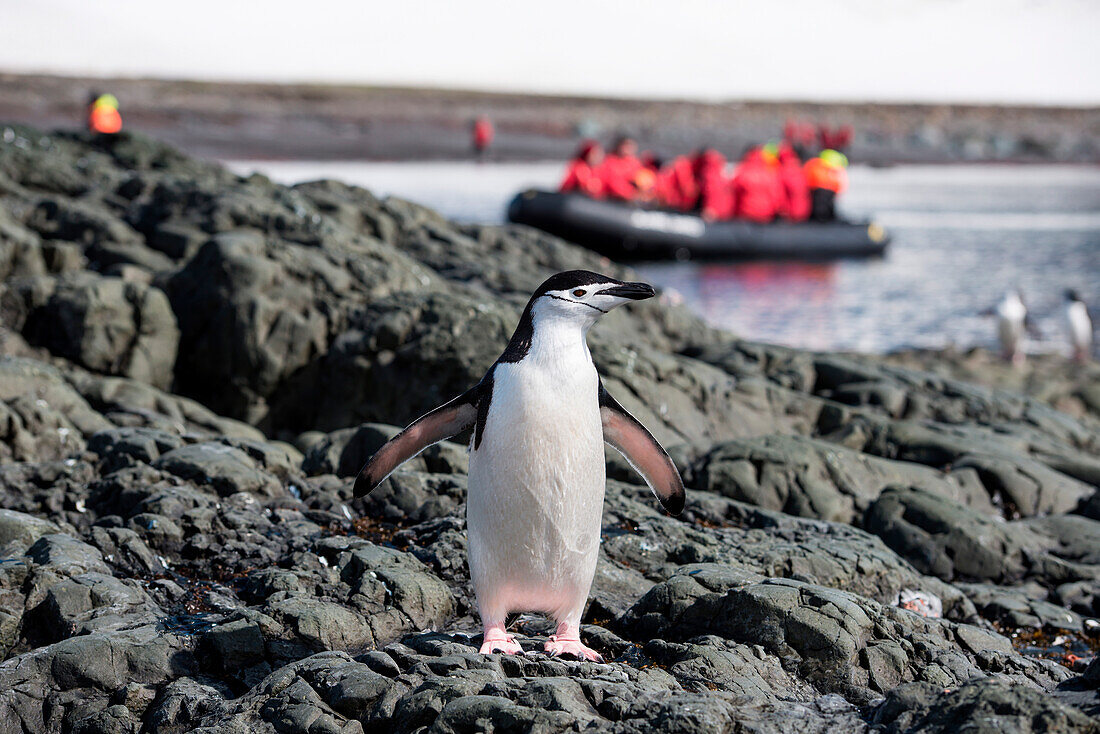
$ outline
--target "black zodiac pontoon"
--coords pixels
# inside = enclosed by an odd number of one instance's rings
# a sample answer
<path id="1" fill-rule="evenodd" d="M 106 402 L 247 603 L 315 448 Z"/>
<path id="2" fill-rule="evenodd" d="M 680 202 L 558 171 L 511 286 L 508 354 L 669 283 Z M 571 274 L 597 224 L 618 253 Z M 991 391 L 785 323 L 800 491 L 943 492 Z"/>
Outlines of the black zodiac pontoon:
<path id="1" fill-rule="evenodd" d="M 709 222 L 693 214 L 645 208 L 619 202 L 595 200 L 582 195 L 530 190 L 518 194 L 509 205 L 508 217 L 511 222 L 529 225 L 615 258 L 626 259 L 753 258 L 797 258 L 812 259 L 882 255 L 889 240 L 886 230 L 874 222 L 818 222 L 760 224 L 742 221 Z"/>

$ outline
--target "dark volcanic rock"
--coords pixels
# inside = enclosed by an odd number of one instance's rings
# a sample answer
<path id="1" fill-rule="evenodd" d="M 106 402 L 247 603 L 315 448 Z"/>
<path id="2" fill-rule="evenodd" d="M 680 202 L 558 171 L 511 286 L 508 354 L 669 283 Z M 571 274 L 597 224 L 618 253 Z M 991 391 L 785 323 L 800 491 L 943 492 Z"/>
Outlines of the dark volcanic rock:
<path id="1" fill-rule="evenodd" d="M 1039 548 L 1039 540 L 1030 533 L 1012 533 L 1005 523 L 923 491 L 912 488 L 894 487 L 885 491 L 868 511 L 865 526 L 924 572 L 949 580 L 988 579 L 1001 582 L 1017 581 L 1023 577 L 1028 561 L 1025 551 Z"/>
<path id="2" fill-rule="evenodd" d="M 135 134 L 102 139 L 0 127 L 0 731 L 51 732 L 465 732 L 470 731 L 753 732 L 1094 731 L 1097 663 L 1086 660 L 1100 610 L 1100 421 L 1084 407 L 1096 384 L 1088 370 L 1033 398 L 879 358 L 815 354 L 739 340 L 660 300 L 612 313 L 591 334 L 592 353 L 608 390 L 669 448 L 690 489 L 684 514 L 670 518 L 626 462 L 610 451 L 601 548 L 582 635 L 609 661 L 600 665 L 542 654 L 548 627 L 538 615 L 520 615 L 512 624 L 525 655 L 483 655 L 466 557 L 466 436 L 434 446 L 398 470 L 367 498 L 352 497 L 352 478 L 368 457 L 404 423 L 470 387 L 499 354 L 531 290 L 554 270 L 585 268 L 629 277 L 629 272 L 557 239 L 520 227 L 456 226 L 425 208 L 330 181 L 283 188 L 260 176 L 241 178 Z M 1052 647 L 1044 660 L 1017 653 L 1020 626 L 1072 638 L 1077 660 Z M 924 598 L 929 619 L 902 607 Z"/>
<path id="3" fill-rule="evenodd" d="M 30 652 L 6 662 L 0 669 L 0 728 L 6 731 L 67 731 L 86 718 L 106 710 L 113 695 L 129 683 L 157 686 L 194 671 L 194 661 L 187 636 L 167 635 L 155 626 L 150 625 L 134 629 L 77 636 Z"/>
<path id="4" fill-rule="evenodd" d="M 696 486 L 765 508 L 804 517 L 851 522 L 860 516 L 887 485 L 901 483 L 911 484 L 978 508 L 988 513 L 993 509 L 981 482 L 963 479 L 961 474 L 946 475 L 921 465 L 881 459 L 823 441 L 817 441 L 795 436 L 768 436 L 763 438 L 720 444 L 694 466 Z"/>
<path id="5" fill-rule="evenodd" d="M 1031 688 L 996 679 L 986 679 L 965 685 L 953 691 L 944 691 L 935 686 L 919 683 L 905 684 L 892 691 L 874 713 L 874 720 L 885 725 L 885 730 L 891 734 L 946 734 L 963 731 L 979 734 L 1058 732 L 1070 734 L 1095 734 L 1100 731 L 1100 722 Z"/>
<path id="6" fill-rule="evenodd" d="M 164 293 L 148 284 L 109 277 L 97 277 L 89 273 L 56 280 L 29 281 L 16 285 L 22 292 L 26 312 L 21 328 L 28 340 L 91 370 L 105 374 L 125 376 L 163 388 L 170 387 L 175 366 L 179 336 L 175 317 Z"/>
<path id="7" fill-rule="evenodd" d="M 289 425 L 327 430 L 383 419 L 404 424 L 462 393 L 477 383 L 505 346 L 518 314 L 487 298 L 434 293 L 420 294 L 403 293 L 388 299 L 380 299 L 350 316 L 347 330 L 336 336 L 328 353 L 314 365 L 294 377 L 284 391 L 271 399 L 276 425 Z"/>
<path id="8" fill-rule="evenodd" d="M 244 452 L 234 447 L 218 442 L 207 442 L 186 446 L 172 450 L 156 459 L 153 466 L 183 479 L 194 479 L 209 484 L 220 494 L 227 496 L 240 492 L 248 492 L 258 495 L 274 495 L 280 492 L 281 488 L 271 475 L 258 468 L 255 461 Z"/>
<path id="9" fill-rule="evenodd" d="M 864 525 L 922 571 L 945 580 L 986 580 L 998 583 L 1017 583 L 1027 578 L 1051 590 L 1052 598 L 1081 613 L 1092 616 L 1100 612 L 1100 522 L 1076 515 L 1061 515 L 1008 522 L 985 516 L 920 490 L 900 487 L 888 489 L 868 511 Z"/>
<path id="10" fill-rule="evenodd" d="M 329 473 L 336 474 L 343 477 L 356 476 L 368 459 L 388 440 L 401 431 L 399 427 L 382 424 L 364 424 L 356 428 L 340 429 L 320 439 L 307 451 L 302 463 L 302 470 L 312 476 Z M 402 466 L 405 471 L 429 471 L 435 473 L 466 473 L 468 469 L 467 448 L 447 440 L 429 448 Z"/>
<path id="11" fill-rule="evenodd" d="M 324 353 L 354 304 L 401 289 L 423 287 L 432 281 L 424 268 L 377 242 L 349 232 L 324 238 L 326 226 L 305 199 L 291 195 L 292 202 L 275 206 L 257 201 L 261 211 L 253 211 L 246 198 L 228 205 L 226 225 L 242 228 L 251 225 L 258 228 L 221 232 L 209 241 L 182 270 L 172 276 L 167 286 L 174 310 L 180 317 L 181 339 L 180 388 L 219 410 L 257 422 L 266 416 L 263 401 L 278 389 L 283 379 Z M 208 226 L 222 226 L 215 211 Z M 208 354 L 220 355 L 218 359 L 205 359 Z"/>
<path id="12" fill-rule="evenodd" d="M 711 633 L 736 642 L 761 645 L 815 685 L 863 704 L 904 682 L 919 680 L 950 688 L 976 676 L 995 672 L 1045 688 L 1069 677 L 1063 667 L 1018 656 L 1007 639 L 974 626 L 931 620 L 845 592 L 790 580 L 768 579 L 709 564 L 681 569 L 677 575 L 650 590 L 620 621 L 631 636 L 687 639 Z"/>

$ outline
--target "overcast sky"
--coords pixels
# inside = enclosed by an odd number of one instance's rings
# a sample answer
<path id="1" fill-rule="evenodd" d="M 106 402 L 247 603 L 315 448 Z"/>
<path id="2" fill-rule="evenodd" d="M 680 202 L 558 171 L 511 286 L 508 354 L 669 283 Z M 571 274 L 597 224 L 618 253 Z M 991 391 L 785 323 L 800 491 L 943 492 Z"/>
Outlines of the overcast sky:
<path id="1" fill-rule="evenodd" d="M 1100 2 L 1093 0 L 689 0 L 606 2 L 598 0 L 551 0 L 534 3 L 517 0 L 389 0 L 383 4 L 352 0 L 184 0 L 0 0 L 0 70 L 84 74 L 287 81 L 320 81 L 716 100 L 746 98 L 1011 102 L 1100 105 Z"/>

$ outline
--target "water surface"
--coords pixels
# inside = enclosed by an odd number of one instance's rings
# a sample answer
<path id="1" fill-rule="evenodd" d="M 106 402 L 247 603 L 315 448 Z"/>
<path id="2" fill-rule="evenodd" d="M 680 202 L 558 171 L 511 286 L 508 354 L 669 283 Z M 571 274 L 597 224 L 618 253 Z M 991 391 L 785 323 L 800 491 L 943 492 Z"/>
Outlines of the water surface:
<path id="1" fill-rule="evenodd" d="M 1028 347 L 1035 352 L 1063 350 L 1061 293 L 1069 286 L 1083 292 L 1096 321 L 1100 321 L 1100 168 L 1083 167 L 988 165 L 954 166 L 901 166 L 884 169 L 854 167 L 842 207 L 848 217 L 873 217 L 889 229 L 894 239 L 885 258 L 828 262 L 654 263 L 635 266 L 650 281 L 679 292 L 690 306 L 711 323 L 752 339 L 816 349 L 848 349 L 879 352 L 905 347 L 994 345 L 994 324 L 982 312 L 994 305 L 1008 286 L 1021 286 L 1041 334 Z M 229 166 L 242 173 L 258 170 L 283 184 L 330 177 L 369 188 L 378 195 L 394 195 L 430 206 L 453 220 L 500 223 L 512 194 L 526 187 L 555 187 L 563 166 L 559 163 L 509 163 L 439 162 L 365 163 L 236 161 Z"/>

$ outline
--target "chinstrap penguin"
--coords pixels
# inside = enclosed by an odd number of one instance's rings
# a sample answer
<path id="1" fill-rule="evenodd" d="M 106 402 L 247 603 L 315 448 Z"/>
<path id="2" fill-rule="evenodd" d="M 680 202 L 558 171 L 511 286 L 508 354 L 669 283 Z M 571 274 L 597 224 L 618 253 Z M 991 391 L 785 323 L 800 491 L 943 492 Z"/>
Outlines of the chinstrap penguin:
<path id="1" fill-rule="evenodd" d="M 1015 365 L 1022 365 L 1024 360 L 1023 342 L 1028 313 L 1019 290 L 1013 289 L 1007 292 L 995 309 L 997 320 L 998 337 L 1003 357 Z"/>
<path id="2" fill-rule="evenodd" d="M 544 612 L 558 624 L 545 649 L 550 654 L 569 653 L 595 661 L 602 658 L 579 640 L 579 624 L 597 564 L 605 486 L 604 441 L 622 452 L 672 515 L 682 512 L 686 490 L 674 463 L 655 438 L 604 389 L 586 343 L 586 334 L 599 318 L 620 305 L 655 296 L 653 287 L 580 270 L 558 273 L 547 280 L 533 293 L 505 350 L 474 388 L 416 420 L 383 446 L 365 465 L 355 481 L 356 497 L 369 493 L 401 464 L 430 445 L 472 427 L 467 506 L 470 574 L 483 627 L 482 653 L 521 653 L 521 648 L 504 629 L 510 612 Z"/>
<path id="3" fill-rule="evenodd" d="M 1093 335 L 1093 325 L 1085 303 L 1077 292 L 1071 289 L 1065 292 L 1065 324 L 1074 359 L 1082 363 L 1087 362 L 1091 355 Z"/>

